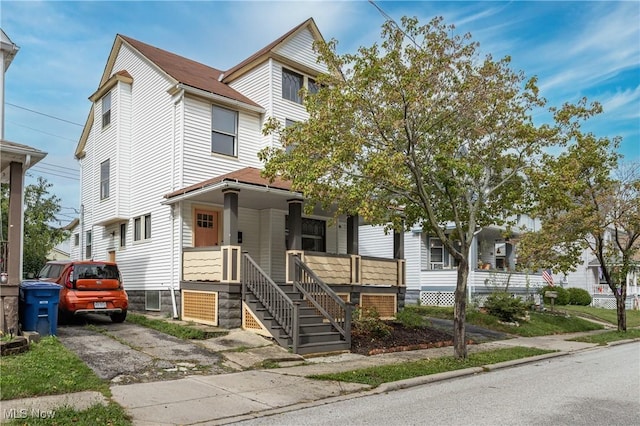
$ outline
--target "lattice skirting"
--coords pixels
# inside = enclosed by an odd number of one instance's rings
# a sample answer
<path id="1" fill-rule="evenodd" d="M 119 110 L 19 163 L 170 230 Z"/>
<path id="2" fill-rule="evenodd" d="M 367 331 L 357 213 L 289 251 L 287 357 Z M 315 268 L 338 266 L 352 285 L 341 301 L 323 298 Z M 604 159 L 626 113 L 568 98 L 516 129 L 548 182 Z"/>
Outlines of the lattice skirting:
<path id="1" fill-rule="evenodd" d="M 421 291 L 420 294 L 420 305 L 449 307 L 454 306 L 455 298 L 455 292 L 437 292 Z"/>
<path id="2" fill-rule="evenodd" d="M 218 292 L 213 292 L 190 290 L 182 290 L 181 306 L 182 310 L 182 319 L 186 321 L 190 321 L 217 326 L 218 324 Z"/>
<path id="3" fill-rule="evenodd" d="M 613 296 L 607 297 L 598 297 L 597 295 L 593 295 L 592 300 L 591 306 L 600 308 L 609 309 L 613 309 L 613 310 L 617 309 L 616 302 L 615 298 Z M 630 297 L 628 296 L 625 302 L 625 306 L 628 311 L 634 309 L 634 297 L 632 296 Z"/>
<path id="4" fill-rule="evenodd" d="M 243 301 L 242 306 L 242 328 L 249 331 L 271 338 L 273 337 L 269 331 L 253 313 Z"/>
<path id="5" fill-rule="evenodd" d="M 363 309 L 368 309 L 373 308 L 378 312 L 380 319 L 391 319 L 395 318 L 397 311 L 397 294 L 372 294 L 362 293 L 360 296 L 360 307 Z"/>

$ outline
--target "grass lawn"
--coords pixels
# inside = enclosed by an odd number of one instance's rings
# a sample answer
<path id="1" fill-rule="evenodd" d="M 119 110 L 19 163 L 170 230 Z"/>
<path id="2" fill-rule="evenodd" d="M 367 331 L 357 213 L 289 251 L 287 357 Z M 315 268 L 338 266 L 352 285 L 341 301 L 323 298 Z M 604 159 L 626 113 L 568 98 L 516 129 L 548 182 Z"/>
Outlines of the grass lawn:
<path id="1" fill-rule="evenodd" d="M 130 313 L 127 317 L 126 321 L 159 331 L 185 340 L 192 339 L 201 340 L 228 335 L 228 331 L 208 331 L 197 328 L 193 325 L 177 323 L 170 320 L 148 318 L 147 316 Z"/>
<path id="2" fill-rule="evenodd" d="M 594 343 L 604 345 L 610 342 L 631 339 L 640 339 L 640 329 L 628 329 L 626 332 L 610 331 L 593 335 L 576 338 L 571 340 L 589 343 Z"/>
<path id="3" fill-rule="evenodd" d="M 29 351 L 15 355 L 0 357 L 0 399 L 5 400 L 45 395 L 61 394 L 84 391 L 98 391 L 106 396 L 110 396 L 109 384 L 97 377 L 77 356 L 67 349 L 54 336 L 42 337 L 40 342 L 31 344 Z M 84 411 L 76 411 L 71 408 L 56 409 L 52 417 L 42 419 L 38 418 L 15 419 L 8 424 L 33 425 L 132 425 L 123 408 L 112 401 L 108 406 L 96 405 Z"/>
<path id="4" fill-rule="evenodd" d="M 32 417 L 24 419 L 15 419 L 5 424 L 11 425 L 27 425 L 31 426 L 38 425 L 54 425 L 58 426 L 65 425 L 98 425 L 121 426 L 130 426 L 132 423 L 126 413 L 118 404 L 112 402 L 105 406 L 98 404 L 93 406 L 84 411 L 79 411 L 66 407 L 54 410 L 51 417 L 44 418 Z"/>
<path id="5" fill-rule="evenodd" d="M 606 309 L 587 306 L 578 306 L 569 305 L 558 307 L 559 310 L 565 311 L 575 315 L 581 315 L 609 323 L 615 326 L 617 325 L 617 313 L 615 309 Z M 626 316 L 627 328 L 640 327 L 640 310 L 632 310 L 626 309 Z"/>
<path id="6" fill-rule="evenodd" d="M 362 383 L 375 387 L 381 384 L 410 378 L 475 367 L 544 354 L 552 351 L 534 348 L 514 347 L 469 354 L 466 360 L 459 360 L 452 356 L 381 366 L 372 367 L 340 373 L 307 376 L 312 379 L 325 380 L 334 380 L 348 382 Z"/>
<path id="7" fill-rule="evenodd" d="M 534 312 L 530 313 L 530 321 L 520 321 L 518 326 L 502 323 L 496 317 L 471 309 L 467 310 L 467 323 L 506 333 L 527 337 L 587 331 L 603 329 L 603 326 L 591 322 L 575 316 L 565 317 L 567 316 L 559 313 L 538 313 Z M 407 306 L 404 308 L 414 310 L 425 316 L 453 320 L 453 307 L 412 306 Z"/>
<path id="8" fill-rule="evenodd" d="M 42 395 L 59 394 L 91 390 L 99 391 L 106 395 L 110 394 L 108 384 L 96 376 L 91 369 L 78 358 L 75 354 L 68 350 L 53 336 L 42 338 L 40 342 L 31 344 L 29 350 L 21 354 L 0 357 L 0 399 L 4 400 Z"/>

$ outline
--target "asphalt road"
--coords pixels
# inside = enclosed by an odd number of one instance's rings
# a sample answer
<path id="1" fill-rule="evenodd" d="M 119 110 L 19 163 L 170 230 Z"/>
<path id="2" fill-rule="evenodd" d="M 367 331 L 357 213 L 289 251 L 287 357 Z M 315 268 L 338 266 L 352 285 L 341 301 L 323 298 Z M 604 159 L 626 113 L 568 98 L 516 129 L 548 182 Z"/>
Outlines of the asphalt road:
<path id="1" fill-rule="evenodd" d="M 195 343 L 176 338 L 139 325 L 125 322 L 118 324 L 112 323 L 109 317 L 100 315 L 90 315 L 76 318 L 70 324 L 58 325 L 57 336 L 63 345 L 78 355 L 99 377 L 115 383 L 123 384 L 174 379 L 197 374 L 216 374 L 224 371 L 220 364 L 221 358 L 219 354 Z"/>
<path id="2" fill-rule="evenodd" d="M 582 425 L 640 425 L 640 342 L 627 344 L 600 348 L 519 366 L 378 395 L 367 396 L 239 423 L 245 425 L 403 425 Z"/>

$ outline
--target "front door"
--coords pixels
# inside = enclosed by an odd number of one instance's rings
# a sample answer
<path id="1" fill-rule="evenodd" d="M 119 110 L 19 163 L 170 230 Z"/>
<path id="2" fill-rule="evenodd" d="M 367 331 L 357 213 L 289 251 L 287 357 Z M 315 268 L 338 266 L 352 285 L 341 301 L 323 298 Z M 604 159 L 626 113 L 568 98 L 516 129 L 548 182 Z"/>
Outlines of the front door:
<path id="1" fill-rule="evenodd" d="M 195 233 L 194 238 L 194 247 L 214 246 L 218 245 L 218 212 L 215 211 L 196 209 L 194 216 L 195 221 L 194 226 Z"/>
<path id="2" fill-rule="evenodd" d="M 116 258 L 116 252 L 114 250 L 110 250 L 109 252 L 108 250 L 108 261 L 110 262 L 114 262 L 115 264 Z"/>

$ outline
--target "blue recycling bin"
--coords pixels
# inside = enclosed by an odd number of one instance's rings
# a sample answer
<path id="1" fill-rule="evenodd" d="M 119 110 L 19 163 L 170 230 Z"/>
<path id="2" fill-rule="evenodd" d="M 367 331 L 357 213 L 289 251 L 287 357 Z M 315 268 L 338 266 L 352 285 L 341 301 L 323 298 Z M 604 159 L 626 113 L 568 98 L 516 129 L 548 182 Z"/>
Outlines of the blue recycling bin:
<path id="1" fill-rule="evenodd" d="M 36 331 L 42 336 L 56 335 L 57 330 L 58 309 L 61 286 L 57 284 L 38 281 L 24 281 L 20 284 L 19 293 L 19 316 L 23 331 Z"/>

